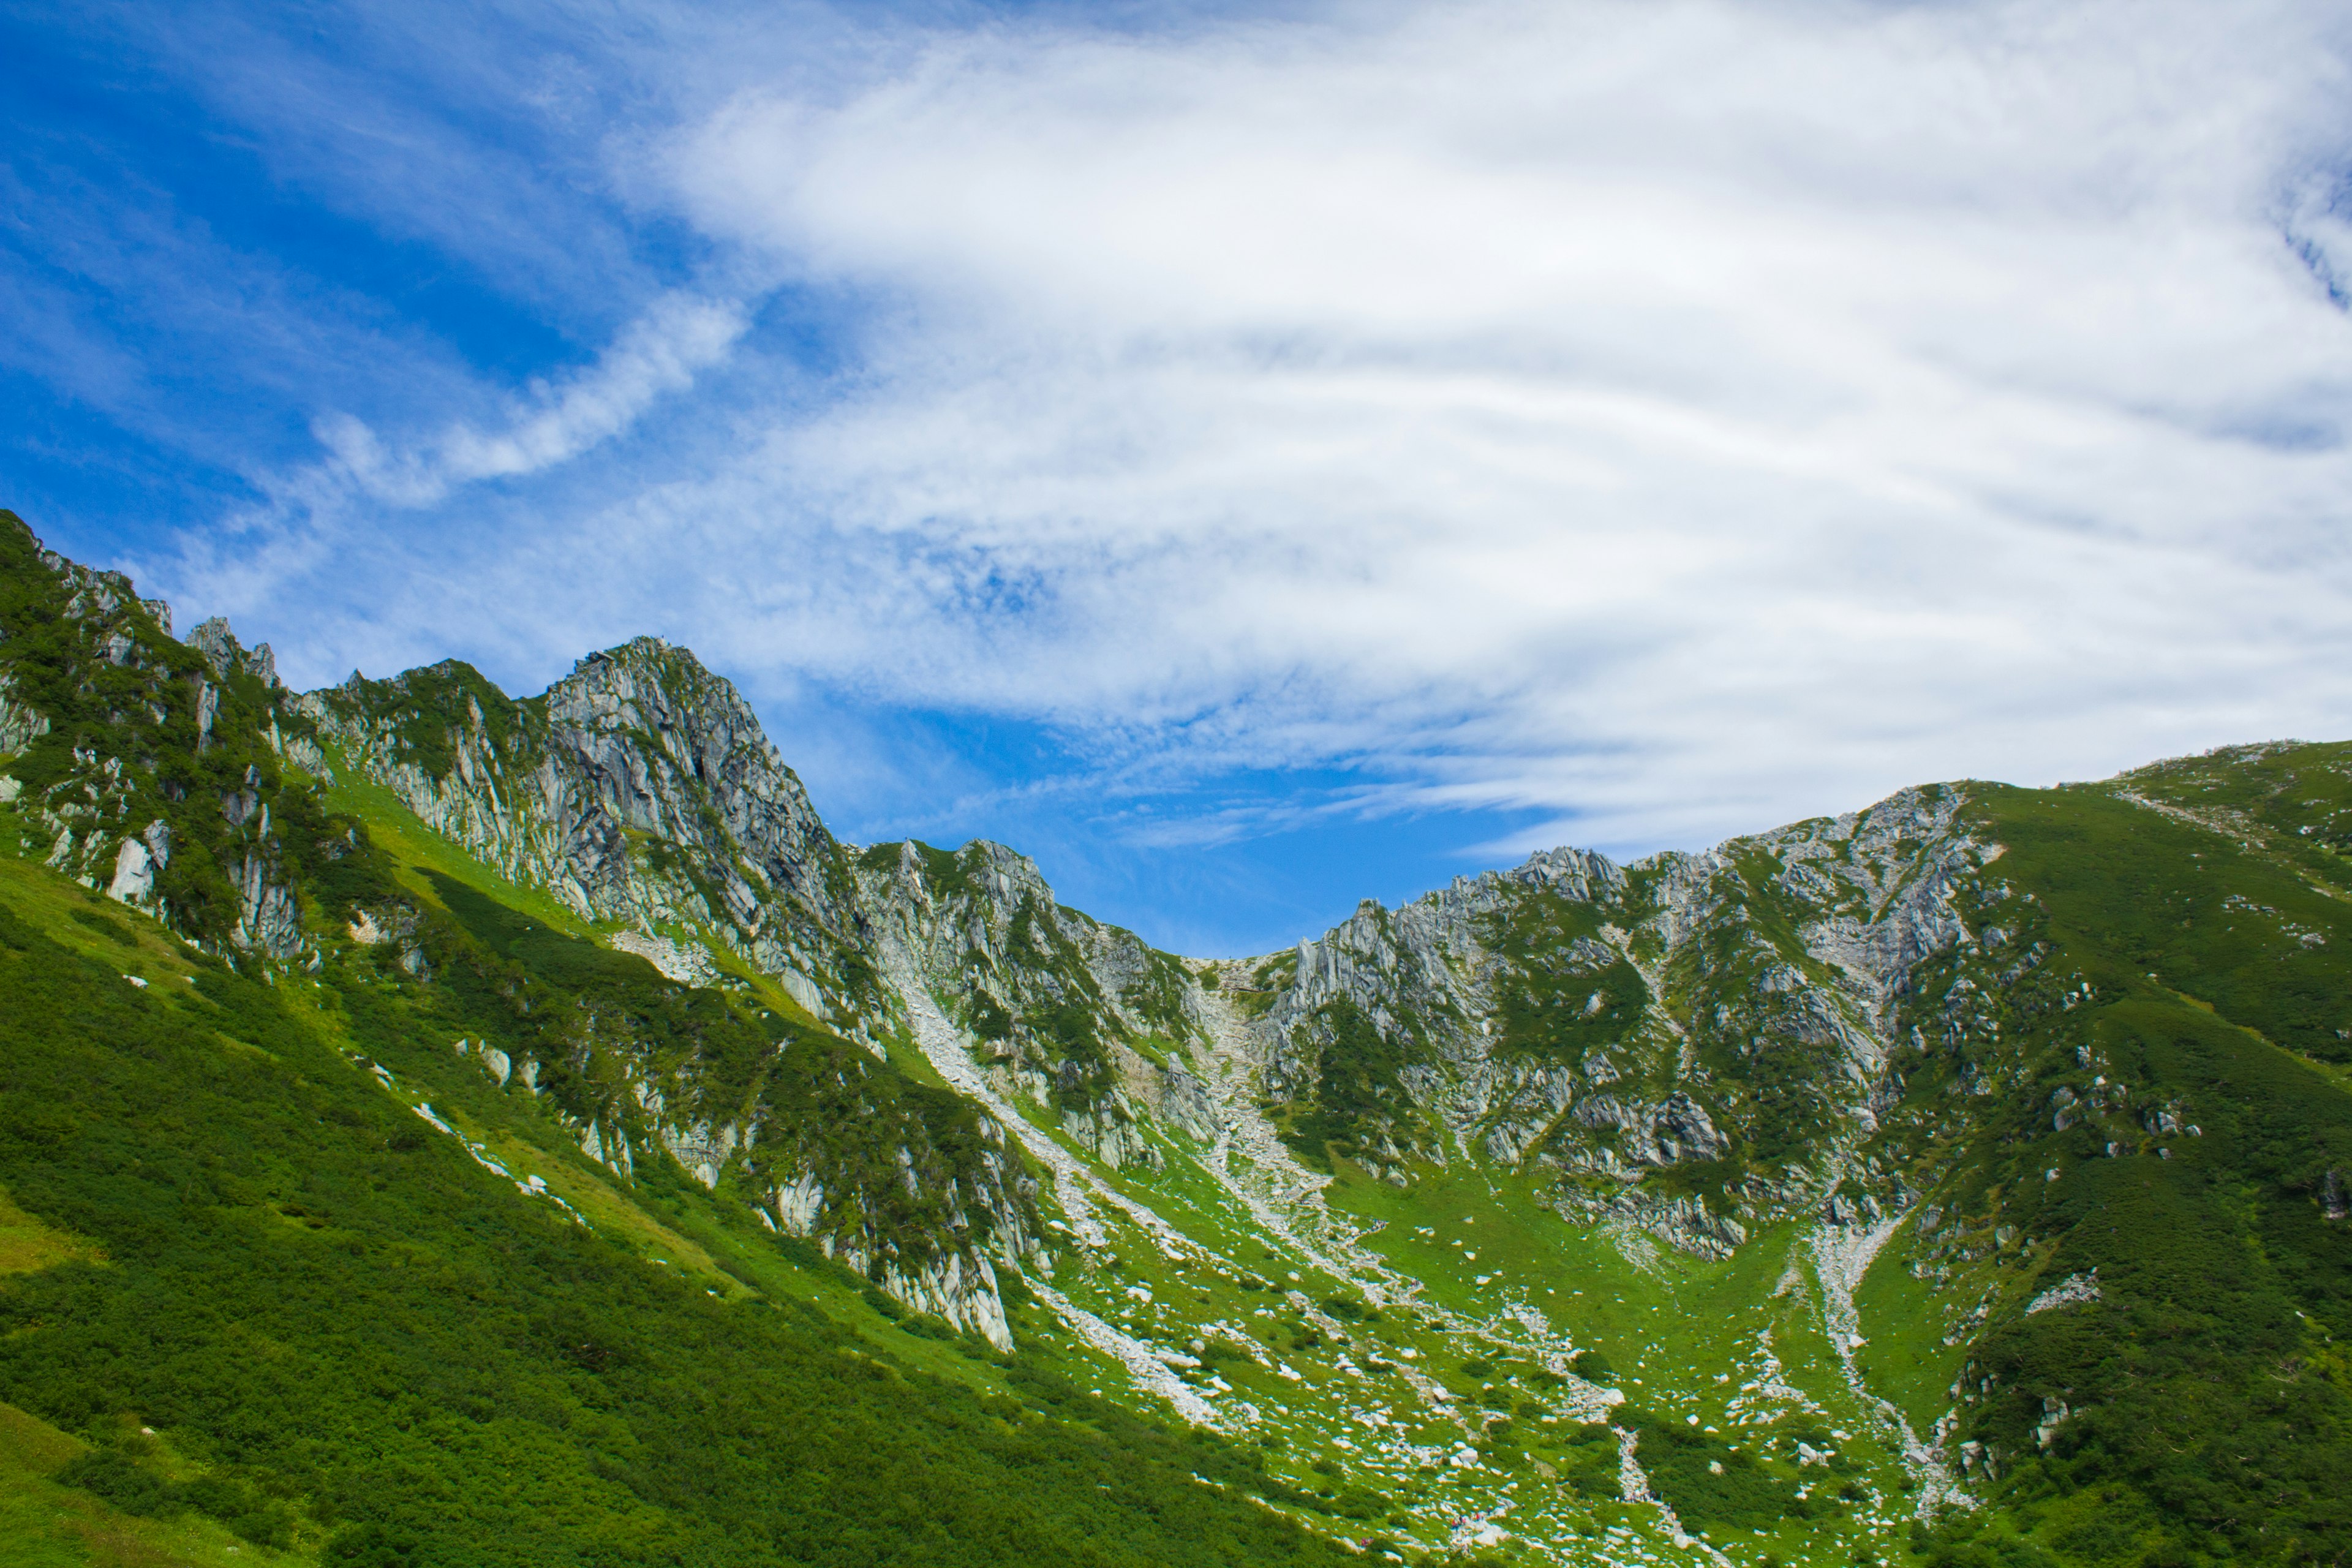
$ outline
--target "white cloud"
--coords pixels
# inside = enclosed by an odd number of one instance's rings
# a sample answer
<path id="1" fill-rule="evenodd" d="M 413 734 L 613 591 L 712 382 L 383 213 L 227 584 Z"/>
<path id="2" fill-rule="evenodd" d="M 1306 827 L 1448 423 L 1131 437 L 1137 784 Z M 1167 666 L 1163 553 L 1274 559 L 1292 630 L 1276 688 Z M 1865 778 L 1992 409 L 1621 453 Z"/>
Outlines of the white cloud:
<path id="1" fill-rule="evenodd" d="M 593 364 L 556 383 L 535 382 L 493 428 L 458 421 L 414 446 L 394 447 L 364 423 L 348 415 L 330 415 L 318 421 L 316 434 L 333 458 L 324 473 L 305 476 L 309 504 L 320 505 L 318 484 L 343 485 L 399 507 L 419 507 L 441 501 L 452 489 L 478 480 L 525 477 L 562 463 L 626 431 L 658 398 L 690 387 L 697 374 L 723 361 L 748 325 L 739 302 L 669 294 L 657 298 Z"/>
<path id="2" fill-rule="evenodd" d="M 751 91 L 678 138 L 671 156 L 682 203 L 705 230 L 878 304 L 856 394 L 665 502 L 772 537 L 784 515 L 827 520 L 815 556 L 795 545 L 789 625 L 743 625 L 739 646 L 901 699 L 1039 713 L 1149 751 L 1154 727 L 1191 719 L 1180 744 L 1230 761 L 1357 757 L 1408 784 L 1391 799 L 1575 810 L 1579 832 L 1622 844 L 1697 837 L 1958 770 L 2043 779 L 2281 729 L 2345 729 L 2352 331 L 2315 270 L 2343 230 L 2314 192 L 2338 189 L 2352 143 L 2341 16 L 2324 6 L 1487 5 L 1126 39 L 1013 26 L 940 40 L 905 70 L 827 103 Z"/>
<path id="3" fill-rule="evenodd" d="M 807 676 L 843 699 L 1043 720 L 1099 762 L 1106 791 L 1264 764 L 1344 765 L 1364 787 L 1309 806 L 1241 804 L 1135 831 L 1162 844 L 1276 829 L 1317 813 L 1498 805 L 1555 815 L 1524 842 L 1690 843 L 1957 773 L 2047 781 L 2226 740 L 2352 729 L 2352 567 L 2344 550 L 2352 330 L 2330 289 L 2352 275 L 2346 23 L 2329 5 L 1483 4 L 1372 8 L 1122 37 L 1024 22 L 877 40 L 863 80 L 793 79 L 708 100 L 749 68 L 678 47 L 672 134 L 615 136 L 615 185 L 683 214 L 736 292 L 667 295 L 593 365 L 512 405 L 404 436 L 343 420 L 320 426 L 333 459 L 285 491 L 302 506 L 402 510 L 432 526 L 343 535 L 341 574 L 378 618 L 291 647 L 320 674 L 497 640 L 526 667 L 644 628 L 680 637 L 757 689 Z M 823 300 L 848 367 L 821 383 L 753 323 L 766 287 Z M 318 570 L 319 550 L 280 539 L 250 581 Z"/>

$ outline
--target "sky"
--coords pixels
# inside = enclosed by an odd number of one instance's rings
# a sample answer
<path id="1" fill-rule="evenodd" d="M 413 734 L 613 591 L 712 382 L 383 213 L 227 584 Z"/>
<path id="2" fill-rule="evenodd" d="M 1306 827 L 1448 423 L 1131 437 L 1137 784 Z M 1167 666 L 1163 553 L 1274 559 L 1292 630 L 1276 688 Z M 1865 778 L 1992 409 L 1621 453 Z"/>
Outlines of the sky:
<path id="1" fill-rule="evenodd" d="M 299 688 L 461 657 L 519 696 L 542 690 L 584 652 L 648 632 L 683 645 L 740 686 L 836 832 L 849 840 L 998 838 L 1033 854 L 1066 900 L 1188 953 L 1259 953 L 1318 932 L 1370 896 L 1391 901 L 1561 842 L 1629 858 L 1862 806 L 1905 784 L 1964 776 L 2049 784 L 2231 742 L 2352 735 L 2352 14 L 2338 4 L 1692 4 L 1684 0 L 1237 5 L 105 5 L 0 12 L 0 500 L 72 557 L 129 571 L 182 620 L 223 613 Z"/>

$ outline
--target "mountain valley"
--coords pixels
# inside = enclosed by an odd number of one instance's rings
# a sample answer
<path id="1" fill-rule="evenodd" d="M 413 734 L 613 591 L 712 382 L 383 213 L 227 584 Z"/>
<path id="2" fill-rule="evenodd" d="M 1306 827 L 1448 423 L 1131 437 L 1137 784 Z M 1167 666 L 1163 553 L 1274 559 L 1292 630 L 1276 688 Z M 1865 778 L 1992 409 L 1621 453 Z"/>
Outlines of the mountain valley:
<path id="1" fill-rule="evenodd" d="M 1180 956 L 1067 907 L 1015 848 L 840 842 L 731 684 L 655 638 L 590 655 L 543 695 L 518 700 L 457 662 L 296 694 L 218 619 L 186 633 L 123 576 L 68 562 L 0 512 L 0 1563 L 331 1565 L 1280 1563 L 2081 1565 L 2346 1563 L 2352 1525 L 2352 743 L 2247 744 L 2051 790 L 1968 781 L 1909 788 L 1867 809 L 1629 863 L 1559 847 L 1258 955 Z"/>

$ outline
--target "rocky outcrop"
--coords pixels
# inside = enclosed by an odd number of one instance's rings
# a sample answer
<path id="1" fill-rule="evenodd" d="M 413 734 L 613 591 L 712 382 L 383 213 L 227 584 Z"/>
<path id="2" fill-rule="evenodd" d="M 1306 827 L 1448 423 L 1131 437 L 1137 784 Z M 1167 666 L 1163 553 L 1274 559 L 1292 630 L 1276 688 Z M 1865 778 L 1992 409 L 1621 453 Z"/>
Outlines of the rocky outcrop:
<path id="1" fill-rule="evenodd" d="M 1254 966 L 1275 987 L 1256 1029 L 1271 1089 L 1301 1106 L 1321 1094 L 1325 1060 L 1348 1016 L 1368 1019 L 1396 1058 L 1394 1091 L 1414 1113 L 1359 1142 L 1371 1159 L 1445 1158 L 1449 1146 L 1561 1173 L 1560 1201 L 1580 1212 L 1626 1218 L 1696 1252 L 1720 1253 L 1763 1216 L 1810 1209 L 1836 1182 L 1843 1142 L 1872 1129 L 1888 1081 L 1895 1014 L 1908 978 L 1922 962 L 1969 938 L 1951 894 L 1998 851 L 1972 840 L 1956 789 L 1907 790 L 1864 812 L 1795 825 L 1695 855 L 1669 853 L 1623 868 L 1587 851 L 1549 850 L 1508 871 L 1465 879 L 1393 911 L 1370 902 L 1329 933 Z M 1649 1173 L 1719 1163 L 1737 1143 L 1783 1149 L 1779 1162 L 1702 1199 L 1651 1187 Z M 1770 1100 L 1746 1092 L 1745 1083 L 1766 1058 L 1777 1058 Z"/>
<path id="2" fill-rule="evenodd" d="M 1032 1267 L 1043 1246 L 1035 1206 L 1036 1187 L 1009 1147 L 1003 1126 L 982 1118 L 985 1148 L 977 1160 L 952 1166 L 919 1137 L 897 1142 L 879 1183 L 931 1203 L 940 1212 L 933 1226 L 918 1235 L 882 1221 L 886 1207 L 872 1163 L 834 1158 L 806 1138 L 756 1121 L 732 1141 L 711 1142 L 707 1135 L 669 1138 L 672 1152 L 709 1185 L 730 1165 L 761 1194 L 754 1200 L 762 1219 L 782 1234 L 805 1237 L 898 1300 L 1008 1350 L 1013 1346 L 995 1268 Z"/>
<path id="3" fill-rule="evenodd" d="M 278 686 L 273 653 L 268 643 L 258 644 L 248 651 L 238 643 L 226 617 L 213 617 L 194 626 L 184 640 L 205 661 L 217 679 L 225 681 L 236 673 L 250 674 L 269 689 Z"/>
<path id="4" fill-rule="evenodd" d="M 614 948 L 645 959 L 666 977 L 684 984 L 709 985 L 718 978 L 718 972 L 707 950 L 636 931 L 620 931 L 611 938 Z"/>
<path id="5" fill-rule="evenodd" d="M 193 647 L 173 640 L 169 605 L 139 597 L 128 577 L 81 566 L 41 547 L 17 518 L 0 513 L 0 557 L 17 625 L 0 628 L 0 752 L 17 758 L 1 787 L 23 826 L 40 835 L 48 866 L 176 928 L 184 937 L 216 952 L 288 960 L 310 950 L 272 806 L 281 796 L 274 759 L 257 746 L 270 663 L 266 651 L 246 654 L 222 621 L 200 626 Z"/>
<path id="6" fill-rule="evenodd" d="M 355 676 L 342 687 L 304 695 L 293 704 L 346 763 L 390 789 L 423 820 L 515 881 L 543 888 L 585 917 L 635 925 L 643 937 L 681 951 L 711 941 L 778 980 L 816 1016 L 868 1043 L 879 1039 L 885 1002 L 858 957 L 864 946 L 839 848 L 739 692 L 683 649 L 646 637 L 587 658 L 542 696 L 518 703 L 464 665 L 450 663 L 375 683 Z"/>
<path id="7" fill-rule="evenodd" d="M 291 959 L 305 951 L 299 901 L 292 889 L 280 879 L 275 858 L 259 847 L 249 849 L 238 867 L 236 887 L 241 908 L 233 938 L 238 946 L 275 958 Z"/>
<path id="8" fill-rule="evenodd" d="M 1122 1047 L 1117 1051 L 1121 1086 L 1129 1101 L 1162 1125 L 1202 1143 L 1213 1143 L 1227 1132 L 1225 1113 L 1210 1087 L 1187 1066 L 1149 1059 L 1132 1048 Z"/>
<path id="9" fill-rule="evenodd" d="M 125 837 L 117 852 L 114 872 L 107 890 L 109 896 L 123 903 L 144 907 L 152 901 L 157 871 L 169 866 L 169 827 L 160 820 L 151 825 L 144 837 Z"/>
<path id="10" fill-rule="evenodd" d="M 983 1339 L 999 1351 L 1010 1352 L 1014 1342 L 1003 1309 L 996 1274 L 987 1258 L 965 1255 L 948 1255 L 908 1268 L 894 1260 L 883 1264 L 877 1282 L 893 1297 Z"/>
<path id="11" fill-rule="evenodd" d="M 978 839 L 951 853 L 909 842 L 868 848 L 851 863 L 859 904 L 884 972 L 915 977 L 965 1029 L 1005 1096 L 1051 1108 L 1065 1133 L 1112 1166 L 1150 1166 L 1159 1160 L 1139 1121 L 1139 1105 L 1177 1108 L 1179 1123 L 1204 1129 L 1203 1093 L 1188 1092 L 1181 1068 L 1151 1064 L 1129 1045 L 1153 1038 L 1174 1049 L 1204 1036 L 1197 982 L 1181 961 L 1152 950 L 1131 933 L 1062 906 L 1032 860 L 1002 846 Z"/>
<path id="12" fill-rule="evenodd" d="M 0 754 L 19 752 L 33 741 L 49 732 L 49 722 L 46 716 L 16 700 L 13 694 L 14 677 L 0 671 Z"/>
<path id="13" fill-rule="evenodd" d="M 787 1030 L 764 1058 L 744 1059 L 745 1037 L 712 1055 L 647 1049 L 633 1008 L 542 1008 L 538 1031 L 499 1045 L 462 1038 L 454 1044 L 503 1089 L 546 1097 L 545 1109 L 571 1128 L 584 1152 L 622 1177 L 641 1173 L 648 1160 L 669 1162 L 703 1187 L 738 1196 L 774 1232 L 804 1238 L 897 1299 L 1009 1348 L 996 1268 L 1031 1267 L 1041 1246 L 1035 1184 L 994 1119 L 934 1091 L 914 1089 L 866 1053 L 823 1035 Z M 354 939 L 395 946 L 405 966 L 422 924 L 411 910 L 390 910 L 354 921 Z"/>

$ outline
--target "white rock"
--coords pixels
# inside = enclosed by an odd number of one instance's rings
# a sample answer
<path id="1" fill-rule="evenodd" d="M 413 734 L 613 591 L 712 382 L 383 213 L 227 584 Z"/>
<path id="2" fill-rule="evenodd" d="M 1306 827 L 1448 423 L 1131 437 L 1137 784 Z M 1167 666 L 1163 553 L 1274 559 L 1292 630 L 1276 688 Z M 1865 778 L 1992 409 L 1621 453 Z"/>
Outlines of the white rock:
<path id="1" fill-rule="evenodd" d="M 110 898 L 127 904 L 143 904 L 152 897 L 154 884 L 154 859 L 147 845 L 139 838 L 125 838 L 118 852 L 113 877 L 108 890 Z"/>

